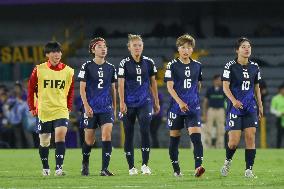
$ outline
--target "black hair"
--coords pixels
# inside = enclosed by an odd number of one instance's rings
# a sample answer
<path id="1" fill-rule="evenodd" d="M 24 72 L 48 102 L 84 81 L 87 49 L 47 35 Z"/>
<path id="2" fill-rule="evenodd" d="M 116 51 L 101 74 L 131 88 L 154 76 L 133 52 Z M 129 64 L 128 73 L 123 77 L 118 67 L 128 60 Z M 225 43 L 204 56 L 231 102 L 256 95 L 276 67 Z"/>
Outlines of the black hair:
<path id="1" fill-rule="evenodd" d="M 62 52 L 62 48 L 60 43 L 56 41 L 51 41 L 47 43 L 44 48 L 44 54 L 47 54 L 51 52 Z"/>
<path id="2" fill-rule="evenodd" d="M 279 91 L 283 89 L 284 87 L 284 83 L 282 83 L 278 88 Z"/>
<path id="3" fill-rule="evenodd" d="M 235 49 L 238 50 L 242 43 L 246 41 L 250 43 L 251 46 L 251 42 L 248 38 L 244 37 L 242 37 L 238 39 L 235 44 Z"/>
<path id="4" fill-rule="evenodd" d="M 93 49 L 95 44 L 99 41 L 103 41 L 107 46 L 105 39 L 101 37 L 95 37 L 97 38 L 92 38 L 94 39 L 90 40 L 89 45 L 89 52 L 92 56 L 96 56 L 95 55 L 92 51 L 92 49 Z"/>

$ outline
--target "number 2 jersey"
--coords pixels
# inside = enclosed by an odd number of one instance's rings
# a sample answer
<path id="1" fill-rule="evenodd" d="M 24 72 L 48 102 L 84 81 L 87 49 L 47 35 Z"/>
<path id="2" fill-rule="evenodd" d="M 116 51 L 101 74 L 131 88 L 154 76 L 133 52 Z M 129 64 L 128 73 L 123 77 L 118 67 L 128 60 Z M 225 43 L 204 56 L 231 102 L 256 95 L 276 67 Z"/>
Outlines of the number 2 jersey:
<path id="1" fill-rule="evenodd" d="M 116 71 L 114 65 L 111 64 L 106 61 L 106 62 L 100 65 L 95 63 L 92 59 L 83 64 L 78 75 L 78 80 L 86 82 L 86 94 L 87 100 L 89 104 L 94 112 L 95 113 L 109 113 L 113 112 L 112 103 L 112 96 L 111 91 L 112 87 L 112 83 L 115 83 L 117 79 Z"/>
<path id="2" fill-rule="evenodd" d="M 190 112 L 199 112 L 200 110 L 200 102 L 198 85 L 199 81 L 202 81 L 202 70 L 201 63 L 191 59 L 189 64 L 186 64 L 182 63 L 179 59 L 175 59 L 168 63 L 164 79 L 165 82 L 169 81 L 173 81 L 174 83 L 173 89 L 175 90 L 180 99 L 188 105 L 190 111 L 185 113 L 181 112 L 181 111 L 177 102 L 171 97 L 169 111 L 180 115 L 186 115 Z"/>
<path id="3" fill-rule="evenodd" d="M 152 101 L 152 96 L 150 91 L 151 81 L 151 77 L 155 75 L 157 73 L 157 69 L 156 68 L 153 60 L 145 56 L 141 56 L 140 62 L 136 62 L 131 56 L 125 58 L 121 61 L 119 65 L 118 76 L 120 78 L 124 78 L 125 80 L 124 86 L 125 88 L 125 99 L 124 99 L 127 106 L 128 107 L 134 107 L 132 108 L 144 106 L 144 104 L 151 103 Z"/>
<path id="4" fill-rule="evenodd" d="M 236 109 L 233 105 L 231 101 L 227 98 L 227 114 L 244 115 L 257 112 L 257 106 L 255 98 L 254 93 L 255 84 L 258 84 L 261 79 L 260 70 L 258 64 L 253 62 L 249 60 L 248 64 L 246 65 L 242 65 L 238 63 L 237 64 L 237 60 L 232 60 L 225 65 L 224 70 L 222 77 L 222 80 L 230 82 L 230 89 L 234 97 L 238 100 L 243 103 L 243 109 Z"/>

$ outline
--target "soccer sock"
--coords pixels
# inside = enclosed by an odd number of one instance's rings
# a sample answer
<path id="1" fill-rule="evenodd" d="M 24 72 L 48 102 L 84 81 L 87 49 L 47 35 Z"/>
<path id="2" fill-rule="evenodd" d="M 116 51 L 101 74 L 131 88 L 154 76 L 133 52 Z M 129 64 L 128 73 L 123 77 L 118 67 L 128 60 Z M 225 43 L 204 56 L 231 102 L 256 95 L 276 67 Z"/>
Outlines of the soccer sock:
<path id="1" fill-rule="evenodd" d="M 49 153 L 49 147 L 45 147 L 39 146 L 39 152 L 43 167 L 43 169 L 49 169 L 48 159 Z"/>
<path id="2" fill-rule="evenodd" d="M 226 160 L 228 161 L 232 160 L 233 156 L 236 151 L 236 149 L 231 149 L 227 146 L 229 145 L 226 145 Z"/>
<path id="3" fill-rule="evenodd" d="M 148 164 L 150 149 L 150 145 L 149 132 L 149 128 L 146 127 L 142 128 L 142 126 L 140 130 L 141 134 L 141 140 L 142 146 L 141 144 L 142 158 L 142 165 L 146 165 Z"/>
<path id="4" fill-rule="evenodd" d="M 256 153 L 256 149 L 247 149 L 246 148 L 245 153 L 246 169 L 248 169 L 252 170 L 252 168 L 253 166 Z"/>
<path id="5" fill-rule="evenodd" d="M 92 147 L 92 145 L 87 145 L 89 144 L 84 143 L 82 147 L 82 152 L 83 158 L 82 162 L 83 164 L 87 163 L 88 164 L 89 163 L 89 159 Z"/>
<path id="6" fill-rule="evenodd" d="M 179 135 L 178 137 L 173 137 L 171 136 L 170 138 L 169 153 L 171 161 L 174 171 L 175 172 L 179 173 L 180 171 L 180 169 L 178 159 L 178 153 L 179 155 L 178 147 L 180 139 Z"/>
<path id="7" fill-rule="evenodd" d="M 129 169 L 132 169 L 134 166 L 134 151 L 133 142 L 131 138 L 131 137 L 124 135 L 126 136 L 125 139 L 124 149 L 126 157 L 129 167 Z"/>
<path id="8" fill-rule="evenodd" d="M 107 170 L 108 168 L 111 155 L 112 150 L 111 141 L 102 141 L 102 170 Z"/>
<path id="9" fill-rule="evenodd" d="M 62 169 L 63 162 L 65 154 L 65 142 L 57 142 L 55 143 L 56 145 L 55 155 L 56 159 L 56 170 L 61 169 Z"/>
<path id="10" fill-rule="evenodd" d="M 195 161 L 195 169 L 201 166 L 202 165 L 203 155 L 203 147 L 201 139 L 201 133 L 192 133 L 190 136 L 191 140 L 193 144 L 194 148 L 193 152 Z"/>

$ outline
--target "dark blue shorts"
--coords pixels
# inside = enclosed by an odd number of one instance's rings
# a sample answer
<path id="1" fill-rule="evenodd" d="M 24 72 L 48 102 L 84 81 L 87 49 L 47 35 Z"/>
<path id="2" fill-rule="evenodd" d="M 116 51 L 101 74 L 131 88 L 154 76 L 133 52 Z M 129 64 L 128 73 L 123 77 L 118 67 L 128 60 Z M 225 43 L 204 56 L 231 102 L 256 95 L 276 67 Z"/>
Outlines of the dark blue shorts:
<path id="1" fill-rule="evenodd" d="M 226 128 L 225 126 L 226 131 L 235 130 L 243 130 L 250 127 L 258 127 L 258 117 L 257 112 L 253 113 L 252 113 L 244 115 L 237 115 L 229 113 L 227 113 L 226 118 Z"/>
<path id="2" fill-rule="evenodd" d="M 172 112 L 168 111 L 167 116 L 167 125 L 170 130 L 180 130 L 184 128 L 184 127 L 188 128 L 191 127 L 201 127 L 201 118 L 200 111 L 192 112 L 192 111 L 185 115 L 182 115 L 176 114 Z"/>
<path id="3" fill-rule="evenodd" d="M 132 127 L 134 126 L 136 118 L 137 117 L 140 127 L 145 127 L 149 128 L 152 118 L 152 104 L 146 104 L 140 107 L 127 107 L 127 112 L 121 119 L 125 128 Z"/>
<path id="4" fill-rule="evenodd" d="M 92 118 L 87 118 L 89 117 L 84 116 L 84 114 L 82 114 L 81 122 L 80 123 L 80 127 L 82 128 L 95 129 L 102 126 L 103 125 L 107 123 L 114 123 L 114 117 L 113 113 L 94 113 Z"/>
<path id="5" fill-rule="evenodd" d="M 52 121 L 43 122 L 40 120 L 38 120 L 37 129 L 37 133 L 41 134 L 46 133 L 53 133 L 56 127 L 58 127 L 63 126 L 68 127 L 69 123 L 69 120 L 65 118 L 61 118 L 61 119 L 52 120 Z"/>

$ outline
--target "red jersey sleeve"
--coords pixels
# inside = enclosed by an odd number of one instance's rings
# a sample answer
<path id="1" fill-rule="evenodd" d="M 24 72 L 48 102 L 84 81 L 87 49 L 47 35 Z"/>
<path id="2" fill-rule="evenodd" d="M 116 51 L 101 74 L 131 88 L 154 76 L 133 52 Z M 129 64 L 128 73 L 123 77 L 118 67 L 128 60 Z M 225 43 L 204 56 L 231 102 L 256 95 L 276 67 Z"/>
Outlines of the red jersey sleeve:
<path id="1" fill-rule="evenodd" d="M 37 72 L 37 68 L 36 66 L 33 70 L 33 71 L 29 79 L 28 86 L 28 95 L 27 99 L 30 112 L 32 110 L 36 110 L 36 107 L 34 103 L 34 94 L 37 93 L 37 85 L 38 81 Z"/>
<path id="2" fill-rule="evenodd" d="M 67 106 L 70 112 L 71 111 L 72 111 L 73 102 L 74 92 L 74 79 L 72 76 L 72 82 L 68 93 L 67 100 Z"/>

